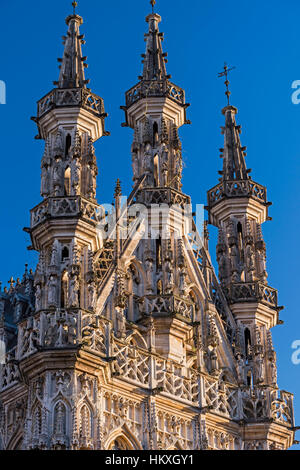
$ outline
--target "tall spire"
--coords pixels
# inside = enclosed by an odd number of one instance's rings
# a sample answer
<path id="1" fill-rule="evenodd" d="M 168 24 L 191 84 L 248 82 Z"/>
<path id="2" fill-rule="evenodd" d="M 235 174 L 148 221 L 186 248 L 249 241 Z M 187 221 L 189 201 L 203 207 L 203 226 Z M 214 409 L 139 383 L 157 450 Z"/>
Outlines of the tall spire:
<path id="1" fill-rule="evenodd" d="M 224 149 L 222 149 L 222 158 L 224 159 L 222 175 L 222 180 L 226 181 L 239 180 L 245 180 L 249 179 L 249 170 L 247 170 L 245 159 L 246 153 L 245 154 L 246 147 L 242 147 L 240 139 L 241 127 L 236 124 L 235 116 L 239 110 L 233 106 L 229 105 L 222 110 L 222 112 L 225 117 L 225 125 L 222 129 L 224 136 Z"/>
<path id="2" fill-rule="evenodd" d="M 147 81 L 156 80 L 167 80 L 171 76 L 167 76 L 166 67 L 167 58 L 166 60 L 167 53 L 163 53 L 162 45 L 163 35 L 164 34 L 159 32 L 159 28 L 158 25 L 161 21 L 161 16 L 153 12 L 153 13 L 147 16 L 146 20 L 149 26 L 149 31 L 145 35 L 147 43 L 146 48 L 146 53 L 142 55 L 144 67 L 143 68 L 143 74 L 140 78 Z M 154 3 L 153 6 L 154 9 Z"/>
<path id="3" fill-rule="evenodd" d="M 66 23 L 68 26 L 67 36 L 63 36 L 64 50 L 63 58 L 57 60 L 61 63 L 60 68 L 60 73 L 58 82 L 53 83 L 60 88 L 84 88 L 90 81 L 85 79 L 85 74 L 84 69 L 88 67 L 85 62 L 86 58 L 82 56 L 82 51 L 81 46 L 85 43 L 83 35 L 80 35 L 79 29 L 83 22 L 82 17 L 76 14 L 77 1 L 72 3 L 74 9 L 73 14 L 68 16 L 66 19 Z"/>

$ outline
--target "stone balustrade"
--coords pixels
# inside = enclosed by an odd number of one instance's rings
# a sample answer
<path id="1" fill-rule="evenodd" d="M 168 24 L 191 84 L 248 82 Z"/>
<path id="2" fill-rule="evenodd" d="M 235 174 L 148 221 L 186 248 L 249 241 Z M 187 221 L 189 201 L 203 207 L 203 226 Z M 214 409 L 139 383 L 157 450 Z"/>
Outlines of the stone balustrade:
<path id="1" fill-rule="evenodd" d="M 83 88 L 65 89 L 60 89 L 58 88 L 53 90 L 40 100 L 38 102 L 38 118 L 40 118 L 48 112 L 52 110 L 53 108 L 69 106 L 79 106 L 89 110 L 93 112 L 98 115 L 104 115 L 104 104 L 103 99 L 96 95 L 92 93 L 87 89 Z"/>
<path id="2" fill-rule="evenodd" d="M 170 82 L 165 80 L 159 81 L 145 81 L 143 80 L 129 90 L 126 94 L 126 107 L 129 107 L 133 104 L 140 99 L 149 97 L 158 96 L 167 97 L 173 100 L 182 105 L 186 104 L 185 103 L 185 94 L 184 90 L 174 84 Z"/>
<path id="3" fill-rule="evenodd" d="M 102 213 L 99 206 L 91 201 L 80 196 L 64 196 L 60 197 L 50 197 L 46 199 L 33 209 L 31 211 L 31 228 L 35 227 L 46 220 L 50 217 L 73 217 L 80 216 L 96 223 L 98 223 L 102 216 Z"/>
<path id="4" fill-rule="evenodd" d="M 238 197 L 253 197 L 264 203 L 267 203 L 267 195 L 265 187 L 251 180 L 235 180 L 233 181 L 228 181 L 222 182 L 217 185 L 208 192 L 208 201 L 209 207 L 212 207 L 225 197 L 229 198 Z"/>

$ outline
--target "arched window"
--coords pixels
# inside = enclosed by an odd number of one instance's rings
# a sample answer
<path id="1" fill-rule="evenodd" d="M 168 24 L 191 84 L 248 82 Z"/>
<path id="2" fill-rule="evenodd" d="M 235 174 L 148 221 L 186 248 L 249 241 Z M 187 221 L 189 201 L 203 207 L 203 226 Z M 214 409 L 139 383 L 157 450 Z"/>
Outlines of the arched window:
<path id="1" fill-rule="evenodd" d="M 162 241 L 160 235 L 156 240 L 156 267 L 158 271 L 161 268 L 162 264 Z"/>
<path id="2" fill-rule="evenodd" d="M 61 308 L 67 308 L 68 296 L 69 283 L 69 279 L 68 272 L 66 271 L 64 271 L 61 278 Z"/>
<path id="3" fill-rule="evenodd" d="M 241 222 L 238 222 L 237 227 L 238 240 L 240 252 L 241 254 L 242 260 L 243 262 L 243 230 Z"/>
<path id="4" fill-rule="evenodd" d="M 246 357 L 250 356 L 251 354 L 251 334 L 249 329 L 247 328 L 246 327 L 244 332 L 245 346 L 245 351 Z"/>
<path id="5" fill-rule="evenodd" d="M 154 176 L 155 186 L 158 187 L 160 186 L 160 179 L 159 162 L 159 158 L 157 154 L 154 157 L 153 161 L 154 163 Z"/>
<path id="6" fill-rule="evenodd" d="M 154 122 L 153 127 L 153 140 L 154 148 L 157 144 L 159 139 L 158 130 L 158 126 L 157 122 Z"/>
<path id="7" fill-rule="evenodd" d="M 69 154 L 69 152 L 71 147 L 72 139 L 71 141 L 71 136 L 69 133 L 66 137 L 65 150 L 65 154 L 66 158 Z"/>
<path id="8" fill-rule="evenodd" d="M 64 174 L 64 195 L 66 196 L 70 195 L 71 191 L 71 172 L 70 167 L 67 167 Z"/>
<path id="9" fill-rule="evenodd" d="M 109 450 L 120 450 L 122 451 L 127 450 L 131 450 L 135 449 L 129 444 L 129 442 L 122 437 L 121 436 L 117 438 L 110 444 L 108 451 Z"/>
<path id="10" fill-rule="evenodd" d="M 63 261 L 69 258 L 69 248 L 65 246 L 62 251 L 62 261 Z"/>
<path id="11" fill-rule="evenodd" d="M 92 420 L 91 413 L 89 407 L 85 404 L 81 407 L 80 414 L 80 436 L 81 438 L 90 439 L 92 436 Z"/>
<path id="12" fill-rule="evenodd" d="M 54 409 L 54 424 L 53 422 L 54 433 L 58 435 L 65 435 L 66 433 L 66 409 L 65 405 L 61 402 L 57 403 Z"/>

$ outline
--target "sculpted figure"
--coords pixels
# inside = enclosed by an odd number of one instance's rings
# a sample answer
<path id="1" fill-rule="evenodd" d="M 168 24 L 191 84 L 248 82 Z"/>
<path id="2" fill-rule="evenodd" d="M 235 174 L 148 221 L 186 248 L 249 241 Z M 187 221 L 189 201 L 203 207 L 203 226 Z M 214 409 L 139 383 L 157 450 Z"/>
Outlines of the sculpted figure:
<path id="1" fill-rule="evenodd" d="M 35 307 L 36 311 L 37 311 L 41 310 L 42 306 L 42 294 L 41 285 L 39 284 L 36 285 L 35 300 Z"/>
<path id="2" fill-rule="evenodd" d="M 96 302 L 96 293 L 95 284 L 94 282 L 90 282 L 88 286 L 88 306 L 89 310 L 94 310 Z"/>
<path id="3" fill-rule="evenodd" d="M 57 281 L 56 276 L 52 275 L 51 275 L 48 282 L 48 306 L 51 307 L 56 307 L 57 305 Z"/>
<path id="4" fill-rule="evenodd" d="M 81 165 L 78 159 L 76 158 L 75 157 L 72 161 L 71 166 L 71 171 L 72 187 L 73 191 L 72 191 L 74 195 L 78 195 L 80 191 L 80 177 Z"/>
<path id="5" fill-rule="evenodd" d="M 70 280 L 69 289 L 69 303 L 68 301 L 69 307 L 75 307 L 75 308 L 79 306 L 79 284 L 78 277 L 76 276 L 72 276 Z"/>
<path id="6" fill-rule="evenodd" d="M 147 282 L 147 289 L 149 290 L 153 290 L 153 261 L 149 259 L 148 258 L 145 262 L 145 266 Z"/>

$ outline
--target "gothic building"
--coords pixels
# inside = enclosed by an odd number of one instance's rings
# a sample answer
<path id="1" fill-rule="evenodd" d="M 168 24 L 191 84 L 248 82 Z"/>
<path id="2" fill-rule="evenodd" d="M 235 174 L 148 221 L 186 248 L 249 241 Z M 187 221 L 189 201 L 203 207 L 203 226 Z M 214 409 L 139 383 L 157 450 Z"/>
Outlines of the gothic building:
<path id="1" fill-rule="evenodd" d="M 35 120 L 39 138 L 46 142 L 41 164 L 41 202 L 31 210 L 30 227 L 25 229 L 30 235 L 32 246 L 40 255 L 35 271 L 26 269 L 22 277 L 0 292 L 0 340 L 5 343 L 7 354 L 0 373 L 0 449 L 92 449 L 226 449 L 230 450 L 287 449 L 294 443 L 293 395 L 277 387 L 276 356 L 272 342 L 272 328 L 280 323 L 277 291 L 267 283 L 266 250 L 261 225 L 269 219 L 266 188 L 252 180 L 240 139 L 241 128 L 236 121 L 237 109 L 229 104 L 222 111 L 224 118 L 223 168 L 218 184 L 208 191 L 208 220 L 199 234 L 190 210 L 190 197 L 182 192 L 182 147 L 178 129 L 187 123 L 185 91 L 171 81 L 166 69 L 166 55 L 162 48 L 163 35 L 159 30 L 160 16 L 153 12 L 147 16 L 146 51 L 143 57 L 143 73 L 138 82 L 125 95 L 125 126 L 134 130 L 132 148 L 133 188 L 125 206 L 122 201 L 119 180 L 115 189 L 115 206 L 109 212 L 96 201 L 96 180 L 98 169 L 93 143 L 108 134 L 105 130 L 105 112 L 103 100 L 91 91 L 85 78 L 84 36 L 79 32 L 83 19 L 75 12 L 66 18 L 67 28 L 59 78 L 52 91 L 39 100 Z M 208 250 L 208 224 L 216 226 L 220 232 L 217 246 L 218 278 L 215 273 Z"/>

